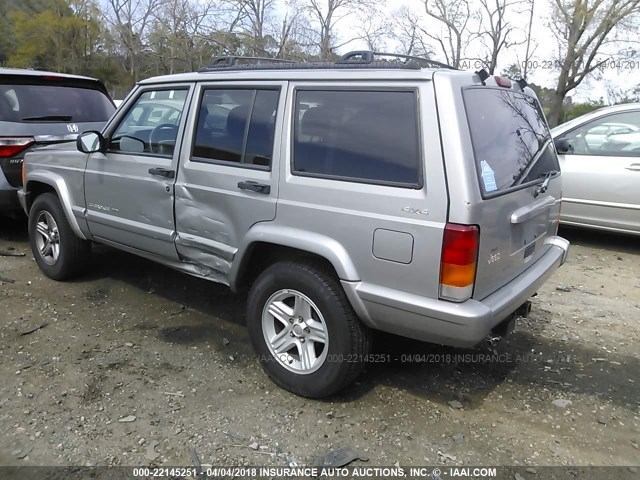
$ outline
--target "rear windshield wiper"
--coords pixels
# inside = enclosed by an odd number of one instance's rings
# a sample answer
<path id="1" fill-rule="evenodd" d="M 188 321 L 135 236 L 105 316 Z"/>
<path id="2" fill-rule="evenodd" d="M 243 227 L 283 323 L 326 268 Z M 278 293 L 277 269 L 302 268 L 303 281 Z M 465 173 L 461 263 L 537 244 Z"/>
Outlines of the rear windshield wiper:
<path id="1" fill-rule="evenodd" d="M 550 136 L 538 149 L 535 153 L 531 158 L 531 160 L 515 179 L 512 186 L 520 185 L 525 180 L 535 164 L 540 160 L 551 141 Z"/>
<path id="2" fill-rule="evenodd" d="M 545 193 L 548 187 L 551 178 L 559 172 L 555 170 L 550 170 L 542 174 L 537 178 L 544 178 L 544 179 L 541 185 L 537 187 L 534 193 L 534 198 L 541 194 Z"/>
<path id="3" fill-rule="evenodd" d="M 67 115 L 49 115 L 47 116 L 35 116 L 22 118 L 21 122 L 22 121 L 71 121 L 73 116 Z"/>

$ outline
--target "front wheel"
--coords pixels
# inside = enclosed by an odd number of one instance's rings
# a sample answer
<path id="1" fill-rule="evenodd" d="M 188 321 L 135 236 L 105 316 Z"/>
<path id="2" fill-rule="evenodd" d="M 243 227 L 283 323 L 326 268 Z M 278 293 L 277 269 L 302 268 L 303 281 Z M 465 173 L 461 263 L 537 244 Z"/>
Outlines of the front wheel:
<path id="1" fill-rule="evenodd" d="M 59 200 L 54 194 L 46 193 L 36 198 L 30 210 L 28 227 L 31 248 L 35 259 L 39 267 L 47 277 L 57 280 L 65 280 L 78 274 L 83 270 L 87 263 L 90 250 L 90 242 L 80 239 L 73 231 L 68 222 Z"/>
<path id="2" fill-rule="evenodd" d="M 279 262 L 266 269 L 257 279 L 249 292 L 247 319 L 250 337 L 264 370 L 276 384 L 291 392 L 304 397 L 319 398 L 332 395 L 352 382 L 364 367 L 366 356 L 370 350 L 370 332 L 355 315 L 337 279 L 320 266 L 309 263 Z"/>

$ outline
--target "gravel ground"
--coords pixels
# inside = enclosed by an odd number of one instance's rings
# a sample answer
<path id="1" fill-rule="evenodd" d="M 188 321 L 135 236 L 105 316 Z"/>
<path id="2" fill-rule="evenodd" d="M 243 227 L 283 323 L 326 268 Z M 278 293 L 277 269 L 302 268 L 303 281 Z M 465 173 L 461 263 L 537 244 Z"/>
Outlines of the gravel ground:
<path id="1" fill-rule="evenodd" d="M 375 351 L 392 360 L 369 365 L 355 385 L 340 395 L 322 402 L 298 398 L 271 384 L 253 356 L 244 322 L 243 301 L 221 286 L 199 280 L 106 247 L 95 248 L 90 274 L 69 283 L 56 283 L 40 274 L 29 249 L 24 223 L 0 220 L 0 224 L 0 319 L 0 465 L 189 465 L 194 447 L 205 465 L 313 465 L 318 458 L 339 447 L 350 447 L 371 465 L 638 465 L 640 457 L 640 244 L 634 238 L 568 230 L 562 232 L 573 244 L 569 262 L 556 273 L 533 300 L 532 316 L 519 322 L 515 333 L 493 346 L 487 342 L 472 350 L 449 349 L 379 333 Z M 632 467 L 629 478 L 640 478 Z"/>

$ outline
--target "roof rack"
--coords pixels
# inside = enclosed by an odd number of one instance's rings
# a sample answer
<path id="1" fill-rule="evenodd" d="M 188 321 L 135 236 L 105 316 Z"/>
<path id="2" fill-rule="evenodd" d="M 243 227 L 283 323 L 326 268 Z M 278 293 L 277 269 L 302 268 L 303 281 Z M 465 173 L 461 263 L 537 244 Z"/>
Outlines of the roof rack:
<path id="1" fill-rule="evenodd" d="M 262 57 L 240 56 L 212 56 L 211 64 L 199 70 L 201 73 L 224 70 L 255 70 L 278 69 L 344 69 L 359 68 L 408 69 L 417 70 L 424 67 L 433 68 L 444 68 L 457 70 L 455 67 L 422 57 L 399 54 L 370 51 L 354 51 L 343 55 L 338 61 L 302 61 Z M 392 57 L 391 61 L 375 57 Z"/>
<path id="2" fill-rule="evenodd" d="M 375 62 L 375 57 L 392 57 L 395 59 L 404 59 L 406 64 L 412 61 L 426 64 L 431 67 L 445 68 L 457 70 L 455 67 L 433 60 L 423 57 L 392 53 L 372 51 L 352 51 L 342 56 L 340 60 L 335 63 L 344 64 L 356 63 L 361 64 L 370 64 Z"/>
<path id="3" fill-rule="evenodd" d="M 238 56 L 213 56 L 211 60 L 211 64 L 204 69 L 210 68 L 231 67 L 238 65 L 260 65 L 276 63 L 279 64 L 290 64 L 295 63 L 295 61 L 289 60 L 266 57 Z"/>

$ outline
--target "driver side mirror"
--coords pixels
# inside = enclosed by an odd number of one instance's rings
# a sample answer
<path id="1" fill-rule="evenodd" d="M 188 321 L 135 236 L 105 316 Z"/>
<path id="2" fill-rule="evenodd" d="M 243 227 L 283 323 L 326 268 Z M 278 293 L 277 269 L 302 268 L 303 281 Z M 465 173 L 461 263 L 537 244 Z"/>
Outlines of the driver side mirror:
<path id="1" fill-rule="evenodd" d="M 76 140 L 77 149 L 81 152 L 89 154 L 104 151 L 104 146 L 105 142 L 104 138 L 100 132 L 96 131 L 86 131 L 79 135 Z"/>
<path id="2" fill-rule="evenodd" d="M 573 151 L 573 147 L 569 139 L 568 139 L 564 137 L 561 137 L 554 140 L 554 144 L 557 151 L 557 153 L 561 154 L 568 153 L 572 153 Z"/>

